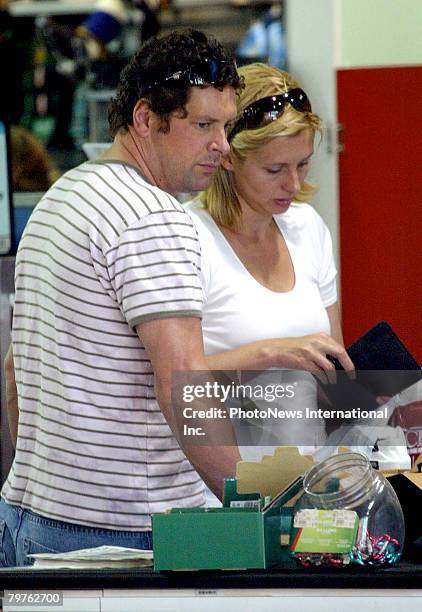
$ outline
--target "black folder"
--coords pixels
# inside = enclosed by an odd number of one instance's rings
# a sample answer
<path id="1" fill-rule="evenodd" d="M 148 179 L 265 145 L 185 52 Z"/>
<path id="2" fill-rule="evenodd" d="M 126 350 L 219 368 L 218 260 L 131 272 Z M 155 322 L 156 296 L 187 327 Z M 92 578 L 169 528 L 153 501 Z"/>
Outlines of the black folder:
<path id="1" fill-rule="evenodd" d="M 420 370 L 421 367 L 389 324 L 382 320 L 354 342 L 351 346 L 346 349 L 355 366 L 356 370 Z"/>
<path id="2" fill-rule="evenodd" d="M 338 360 L 332 359 L 338 371 L 337 384 L 321 384 L 325 394 L 333 406 L 351 409 L 358 406 L 362 409 L 375 409 L 378 405 L 376 398 L 380 396 L 392 397 L 422 379 L 422 372 L 421 367 L 398 336 L 387 322 L 381 321 L 360 337 L 352 345 L 347 348 L 347 352 L 356 367 L 356 378 L 352 381 L 345 373 L 341 373 L 342 367 Z"/>

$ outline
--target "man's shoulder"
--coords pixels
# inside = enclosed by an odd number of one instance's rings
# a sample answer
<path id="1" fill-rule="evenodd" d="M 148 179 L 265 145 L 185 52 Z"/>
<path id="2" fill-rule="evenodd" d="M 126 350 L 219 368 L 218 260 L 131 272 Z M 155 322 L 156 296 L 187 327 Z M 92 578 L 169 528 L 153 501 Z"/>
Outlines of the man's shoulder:
<path id="1" fill-rule="evenodd" d="M 175 197 L 156 186 L 148 182 L 136 166 L 117 160 L 93 160 L 85 162 L 62 175 L 46 195 L 51 197 L 54 189 L 63 192 L 72 192 L 81 195 L 91 202 L 99 201 L 104 215 L 109 208 L 117 207 L 121 210 L 128 208 L 136 210 L 137 215 L 142 217 L 154 214 L 176 213 L 185 216 L 187 224 L 192 222 L 180 203 Z"/>
<path id="2" fill-rule="evenodd" d="M 136 166 L 125 161 L 117 159 L 93 160 L 85 163 L 75 168 L 75 172 L 80 174 L 90 175 L 94 180 L 96 176 L 105 185 L 110 185 L 119 190 L 119 194 L 128 196 L 132 195 L 136 198 L 136 195 L 149 198 L 160 204 L 162 208 L 172 210 L 177 209 L 182 210 L 182 207 L 175 197 L 157 186 L 150 183 Z"/>

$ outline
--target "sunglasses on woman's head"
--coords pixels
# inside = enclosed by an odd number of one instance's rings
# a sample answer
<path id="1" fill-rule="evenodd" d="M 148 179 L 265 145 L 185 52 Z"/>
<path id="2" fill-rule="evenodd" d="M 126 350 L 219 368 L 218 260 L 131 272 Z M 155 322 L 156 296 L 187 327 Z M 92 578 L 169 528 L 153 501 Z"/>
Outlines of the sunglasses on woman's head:
<path id="1" fill-rule="evenodd" d="M 246 129 L 255 129 L 266 125 L 279 118 L 283 113 L 287 104 L 289 104 L 296 110 L 300 112 L 312 112 L 311 105 L 306 93 L 301 88 L 295 88 L 283 93 L 263 98 L 256 101 L 245 108 L 228 135 L 228 141 L 232 140 L 236 134 Z"/>

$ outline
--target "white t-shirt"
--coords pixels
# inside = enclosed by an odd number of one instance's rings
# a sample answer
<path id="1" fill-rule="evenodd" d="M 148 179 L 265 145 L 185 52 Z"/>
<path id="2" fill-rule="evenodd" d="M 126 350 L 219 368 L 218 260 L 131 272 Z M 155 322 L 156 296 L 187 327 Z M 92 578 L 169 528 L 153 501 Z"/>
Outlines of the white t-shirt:
<path id="1" fill-rule="evenodd" d="M 273 216 L 286 242 L 293 264 L 295 276 L 294 289 L 286 292 L 275 292 L 261 285 L 247 270 L 209 214 L 196 200 L 185 205 L 198 232 L 201 247 L 202 261 L 201 277 L 203 286 L 204 300 L 202 325 L 206 354 L 213 354 L 259 340 L 280 337 L 301 336 L 318 332 L 331 333 L 326 308 L 337 301 L 336 280 L 336 270 L 333 258 L 331 238 L 328 229 L 321 218 L 311 206 L 306 204 L 292 204 L 286 213 Z"/>
<path id="2" fill-rule="evenodd" d="M 274 292 L 263 286 L 249 273 L 209 214 L 197 200 L 185 205 L 197 230 L 201 247 L 202 265 L 201 278 L 204 299 L 202 325 L 205 349 L 207 355 L 235 348 L 243 344 L 265 339 L 300 336 L 320 332 L 330 333 L 330 326 L 326 308 L 337 301 L 336 270 L 333 258 L 331 237 L 328 228 L 315 210 L 309 204 L 292 204 L 287 212 L 273 217 L 284 238 L 292 260 L 295 276 L 295 284 L 291 292 Z M 315 420 L 307 421 L 304 440 L 301 420 L 290 421 L 288 427 L 282 422 L 273 422 L 267 440 L 264 432 L 258 432 L 260 443 L 250 447 L 239 446 L 243 459 L 258 460 L 265 454 L 273 454 L 274 448 L 272 441 L 276 435 L 281 445 L 298 445 L 301 441 L 300 450 L 304 454 L 310 452 L 320 459 L 335 452 L 335 446 L 325 446 L 324 422 Z M 295 407 L 291 402 L 290 408 L 316 407 L 316 386 L 312 377 L 305 374 L 300 384 L 301 392 Z M 341 444 L 371 456 L 371 447 L 359 446 L 357 429 L 353 437 Z M 259 378 L 259 383 L 265 385 L 266 379 L 274 383 L 274 373 L 264 371 Z M 208 495 L 207 504 L 215 505 L 216 497 Z M 389 446 L 397 454 L 397 447 L 406 456 L 405 447 Z M 395 454 L 390 461 L 397 463 Z M 261 407 L 259 401 L 255 401 L 256 406 Z"/>
<path id="3" fill-rule="evenodd" d="M 135 167 L 118 161 L 95 161 L 78 166 L 62 176 L 44 196 L 32 214 L 20 243 L 16 260 L 13 350 L 19 401 L 18 439 L 14 463 L 1 494 L 8 502 L 57 520 L 115 530 L 142 531 L 151 529 L 151 514 L 173 507 L 196 506 L 203 503 L 203 483 L 183 453 L 156 401 L 154 393 L 154 373 L 147 353 L 134 328 L 141 321 L 178 316 L 201 316 L 202 294 L 199 273 L 201 262 L 198 240 L 190 218 L 174 198 L 146 181 Z"/>
<path id="4" fill-rule="evenodd" d="M 330 326 L 326 308 L 337 301 L 336 270 L 333 258 L 331 236 L 323 220 L 309 204 L 292 204 L 286 213 L 273 216 L 285 240 L 292 260 L 295 276 L 295 284 L 292 290 L 285 292 L 275 292 L 261 285 L 244 266 L 215 222 L 198 201 L 192 201 L 185 206 L 198 232 L 201 247 L 202 263 L 201 278 L 204 297 L 202 325 L 205 350 L 207 355 L 235 348 L 241 345 L 265 339 L 300 336 L 320 332 L 330 333 Z M 239 446 L 243 459 L 258 459 L 274 450 L 273 440 L 276 436 L 280 444 L 297 445 L 303 439 L 303 426 L 300 420 L 290 420 L 287 428 L 285 422 L 276 423 L 266 437 L 265 430 L 255 432 L 259 437 L 252 446 Z M 300 383 L 301 392 L 289 406 L 290 409 L 316 406 L 316 386 L 313 378 L 305 374 Z M 324 422 L 315 420 L 307 428 L 301 452 L 312 451 L 325 441 Z M 259 384 L 274 383 L 274 373 L 260 373 Z"/>

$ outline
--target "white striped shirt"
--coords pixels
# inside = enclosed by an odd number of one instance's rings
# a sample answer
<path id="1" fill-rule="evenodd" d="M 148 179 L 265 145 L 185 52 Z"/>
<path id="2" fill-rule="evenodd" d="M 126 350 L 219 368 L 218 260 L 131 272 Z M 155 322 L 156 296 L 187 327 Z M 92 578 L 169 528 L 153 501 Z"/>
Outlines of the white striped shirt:
<path id="1" fill-rule="evenodd" d="M 7 501 L 54 519 L 98 527 L 134 531 L 151 529 L 150 514 L 170 507 L 200 505 L 203 501 L 203 484 L 179 447 L 154 398 L 154 377 L 150 362 L 134 328 L 141 321 L 172 316 L 201 316 L 200 251 L 196 233 L 187 214 L 173 197 L 146 182 L 136 168 L 123 162 L 88 162 L 68 172 L 54 184 L 37 206 L 30 218 L 19 246 L 16 262 L 13 346 L 20 412 L 16 457 L 1 494 Z"/>

